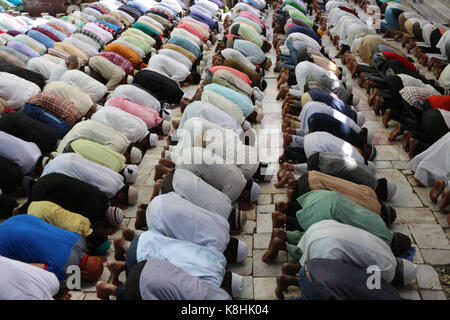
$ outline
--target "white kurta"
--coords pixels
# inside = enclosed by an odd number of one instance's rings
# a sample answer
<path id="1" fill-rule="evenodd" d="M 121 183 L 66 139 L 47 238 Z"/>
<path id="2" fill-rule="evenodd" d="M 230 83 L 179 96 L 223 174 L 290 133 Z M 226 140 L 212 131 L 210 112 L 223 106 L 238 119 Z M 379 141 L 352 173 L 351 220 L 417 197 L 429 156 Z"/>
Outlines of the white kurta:
<path id="1" fill-rule="evenodd" d="M 19 166 L 21 170 L 24 175 L 32 172 L 41 154 L 39 147 L 35 143 L 22 140 L 0 130 L 0 156 L 10 161 L 15 163 Z"/>
<path id="2" fill-rule="evenodd" d="M 230 198 L 226 195 L 208 184 L 190 171 L 181 169 L 177 169 L 174 174 L 173 181 L 173 189 L 178 195 L 200 207 L 218 214 L 227 220 L 233 208 Z"/>
<path id="3" fill-rule="evenodd" d="M 256 66 L 246 57 L 239 51 L 231 48 L 226 48 L 221 51 L 221 55 L 226 59 L 228 58 L 232 58 L 237 60 L 244 64 L 246 66 L 253 70 L 257 69 L 256 68 Z"/>
<path id="4" fill-rule="evenodd" d="M 127 139 L 125 135 L 104 124 L 92 120 L 88 120 L 77 123 L 64 137 L 60 142 L 57 149 L 57 152 L 62 153 L 67 144 L 76 139 L 87 139 L 96 142 L 122 154 L 126 151 L 131 142 Z"/>
<path id="5" fill-rule="evenodd" d="M 308 133 L 304 138 L 304 148 L 307 159 L 312 155 L 318 152 L 326 152 L 335 153 L 347 156 L 355 159 L 358 163 L 365 164 L 363 156 L 349 143 L 327 132 L 319 132 Z"/>
<path id="6" fill-rule="evenodd" d="M 183 63 L 181 64 L 185 65 L 190 71 L 192 67 L 192 63 L 187 57 L 180 53 L 174 50 L 170 49 L 161 49 L 158 51 L 158 55 L 166 56 L 171 58 L 177 60 L 178 63 Z"/>
<path id="7" fill-rule="evenodd" d="M 96 187 L 110 198 L 113 198 L 117 193 L 117 192 L 125 186 L 123 176 L 116 172 L 104 166 L 91 161 L 76 153 L 65 153 L 57 156 L 46 165 L 41 176 L 41 177 L 51 173 L 61 173 L 85 182 Z"/>
<path id="8" fill-rule="evenodd" d="M 330 77 L 335 77 L 334 73 L 330 71 L 328 71 L 317 65 L 311 62 L 307 61 L 303 61 L 298 64 L 297 65 L 295 69 L 295 74 L 297 83 L 298 84 L 292 87 L 297 90 L 299 90 L 302 94 L 304 91 L 304 87 L 306 83 L 306 80 L 307 76 L 313 73 L 316 75 L 327 75 Z"/>
<path id="9" fill-rule="evenodd" d="M 152 229 L 148 231 L 144 232 L 140 235 L 137 247 L 137 261 L 140 262 L 152 258 L 168 261 L 186 272 L 218 287 L 221 286 L 225 273 L 226 259 L 222 252 L 186 241 L 169 238 Z"/>
<path id="10" fill-rule="evenodd" d="M 4 99 L 8 104 L 9 108 L 17 109 L 23 107 L 30 97 L 31 98 L 34 94 L 28 89 L 25 86 L 17 84 L 14 80 L 8 79 L 10 78 L 0 76 L 0 97 Z"/>
<path id="11" fill-rule="evenodd" d="M 88 94 L 95 103 L 101 100 L 108 91 L 107 87 L 105 85 L 86 74 L 78 70 L 70 70 L 65 72 L 59 80 L 66 82 L 75 87 Z"/>
<path id="12" fill-rule="evenodd" d="M 158 54 L 151 57 L 148 63 L 148 67 L 144 69 L 157 72 L 162 74 L 177 82 L 182 82 L 190 75 L 190 70 L 183 64 L 170 57 L 163 55 Z"/>
<path id="13" fill-rule="evenodd" d="M 141 119 L 133 115 L 118 108 L 112 107 L 103 107 L 98 110 L 91 116 L 91 120 L 102 123 L 125 135 L 129 141 L 134 143 L 142 140 L 148 133 L 148 129 L 146 123 Z"/>
<path id="14" fill-rule="evenodd" d="M 121 85 L 116 88 L 113 93 L 108 96 L 108 99 L 115 97 L 120 97 L 125 98 L 137 104 L 150 108 L 159 112 L 161 108 L 160 102 L 148 92 L 134 85 L 130 84 L 124 84 L 126 85 Z"/>
<path id="15" fill-rule="evenodd" d="M 423 152 L 415 156 L 408 165 L 408 168 L 415 172 L 415 177 L 423 184 L 427 186 L 432 186 L 437 179 L 449 180 L 450 176 L 450 132 L 449 132 L 433 144 L 433 145 Z"/>
<path id="16" fill-rule="evenodd" d="M 394 277 L 397 263 L 390 247 L 382 240 L 378 237 L 364 230 L 332 220 L 323 220 L 312 225 L 303 235 L 298 245 L 303 254 L 299 262 L 303 266 L 306 262 L 315 258 L 321 258 L 337 260 L 364 269 L 370 266 L 375 265 L 379 267 L 381 272 L 381 277 L 388 282 L 392 281 Z"/>
<path id="17" fill-rule="evenodd" d="M 149 229 L 154 229 L 166 236 L 171 238 L 188 241 L 198 245 L 207 247 L 216 250 L 220 252 L 224 252 L 230 240 L 229 231 L 229 223 L 221 216 L 198 206 L 182 198 L 174 192 L 155 197 L 150 203 L 147 209 L 146 218 Z"/>
<path id="18" fill-rule="evenodd" d="M 40 93 L 41 91 L 40 87 L 34 83 L 30 81 L 24 79 L 20 77 L 10 73 L 6 72 L 0 72 L 0 78 L 10 80 L 15 83 L 15 86 L 20 87 L 24 87 L 30 91 L 32 95 L 33 96 L 34 96 Z"/>
<path id="19" fill-rule="evenodd" d="M 245 118 L 242 109 L 236 104 L 222 95 L 215 92 L 211 90 L 205 90 L 202 92 L 201 101 L 207 103 L 208 103 L 213 105 L 230 116 L 236 121 L 241 124 L 245 121 Z"/>

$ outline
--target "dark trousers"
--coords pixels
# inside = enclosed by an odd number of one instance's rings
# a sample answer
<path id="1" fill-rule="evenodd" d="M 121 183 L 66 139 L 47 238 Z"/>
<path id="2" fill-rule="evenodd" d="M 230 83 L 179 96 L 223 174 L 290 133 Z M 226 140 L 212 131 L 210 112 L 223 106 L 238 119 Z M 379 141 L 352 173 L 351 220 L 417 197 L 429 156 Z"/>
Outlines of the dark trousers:
<path id="1" fill-rule="evenodd" d="M 351 144 L 357 148 L 362 151 L 364 148 L 364 143 L 360 135 L 357 133 L 350 127 L 344 123 L 327 114 L 316 113 L 309 117 L 308 121 L 309 131 L 312 132 L 320 131 L 327 132 Z"/>
<path id="2" fill-rule="evenodd" d="M 294 162 L 299 163 L 304 163 L 308 160 L 307 159 L 304 149 L 299 147 L 291 147 L 289 146 L 285 148 L 284 153 L 284 154 L 286 161 L 291 160 Z"/>

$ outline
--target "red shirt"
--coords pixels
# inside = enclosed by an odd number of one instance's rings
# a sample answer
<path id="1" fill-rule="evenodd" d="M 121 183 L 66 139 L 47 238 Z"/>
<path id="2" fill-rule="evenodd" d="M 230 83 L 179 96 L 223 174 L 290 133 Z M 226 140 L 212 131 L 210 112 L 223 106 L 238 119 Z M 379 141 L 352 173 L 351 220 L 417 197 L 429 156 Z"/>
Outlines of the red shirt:
<path id="1" fill-rule="evenodd" d="M 415 66 L 407 59 L 406 58 L 391 51 L 381 51 L 386 59 L 392 59 L 396 60 L 400 62 L 406 67 L 412 71 L 415 72 L 417 72 L 417 70 Z"/>
<path id="2" fill-rule="evenodd" d="M 436 96 L 431 96 L 425 99 L 430 103 L 430 106 L 434 108 L 441 109 L 445 110 L 450 111 L 450 96 L 448 95 L 434 95 Z"/>

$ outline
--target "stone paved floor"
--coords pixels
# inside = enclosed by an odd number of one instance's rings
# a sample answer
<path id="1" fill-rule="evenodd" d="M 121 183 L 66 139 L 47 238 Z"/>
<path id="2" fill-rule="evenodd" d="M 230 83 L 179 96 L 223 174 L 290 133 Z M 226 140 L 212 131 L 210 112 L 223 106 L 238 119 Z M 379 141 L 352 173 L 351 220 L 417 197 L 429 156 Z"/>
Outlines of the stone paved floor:
<path id="1" fill-rule="evenodd" d="M 418 187 L 414 182 L 411 171 L 407 169 L 409 158 L 400 145 L 399 139 L 391 143 L 386 139 L 392 127 L 386 130 L 382 125 L 380 116 L 376 116 L 367 103 L 367 94 L 354 82 L 353 93 L 360 97 L 359 110 L 366 114 L 366 127 L 374 133 L 378 154 L 376 161 L 377 173 L 380 177 L 387 177 L 398 185 L 397 195 L 388 203 L 396 209 L 398 216 L 392 229 L 410 235 L 417 249 L 414 262 L 418 264 L 417 283 L 410 287 L 400 290 L 401 297 L 412 299 L 447 299 L 440 282 L 438 274 L 433 266 L 450 264 L 450 228 L 446 221 L 446 217 L 440 213 L 437 206 L 431 202 L 428 195 L 430 189 Z M 271 213 L 274 209 L 274 202 L 286 200 L 286 188 L 277 189 L 273 186 L 279 166 L 276 160 L 281 153 L 281 101 L 276 101 L 276 74 L 268 71 L 265 78 L 268 84 L 263 101 L 265 116 L 263 122 L 253 127 L 260 133 L 264 133 L 259 137 L 261 145 L 264 141 L 271 141 L 268 149 L 260 149 L 264 154 L 261 160 L 270 162 L 275 168 L 274 180 L 270 183 L 261 184 L 262 194 L 255 209 L 247 213 L 248 221 L 238 238 L 248 244 L 249 250 L 248 258 L 242 263 L 231 266 L 230 270 L 244 276 L 244 290 L 238 299 L 277 299 L 274 292 L 276 285 L 276 276 L 281 272 L 281 264 L 288 261 L 287 255 L 282 252 L 274 263 L 266 264 L 260 260 L 268 245 L 272 228 Z M 141 203 L 148 203 L 154 183 L 154 167 L 166 142 L 162 139 L 157 147 L 147 151 L 140 166 L 139 176 L 136 185 L 139 189 L 138 204 L 127 209 L 121 228 L 134 228 L 137 205 Z M 87 300 L 96 299 L 95 284 L 84 284 L 81 291 L 72 292 L 72 299 Z M 286 298 L 296 297 L 301 294 L 299 288 L 290 288 Z M 100 280 L 110 281 L 108 272 L 106 268 Z M 189 87 L 185 90 L 191 97 L 195 91 L 196 87 Z M 432 74 L 420 66 L 427 78 L 433 78 Z M 330 51 L 330 57 L 335 57 L 336 51 L 333 47 Z M 275 63 L 275 53 L 273 49 L 269 55 Z M 177 108 L 174 113 L 175 118 L 182 116 Z M 112 240 L 121 236 L 119 232 L 109 238 Z M 324 45 L 329 45 L 329 38 L 324 36 Z M 112 249 L 107 258 L 114 259 L 114 253 Z M 336 59 L 337 64 L 341 66 L 340 59 Z M 448 276 L 448 272 L 442 276 Z"/>

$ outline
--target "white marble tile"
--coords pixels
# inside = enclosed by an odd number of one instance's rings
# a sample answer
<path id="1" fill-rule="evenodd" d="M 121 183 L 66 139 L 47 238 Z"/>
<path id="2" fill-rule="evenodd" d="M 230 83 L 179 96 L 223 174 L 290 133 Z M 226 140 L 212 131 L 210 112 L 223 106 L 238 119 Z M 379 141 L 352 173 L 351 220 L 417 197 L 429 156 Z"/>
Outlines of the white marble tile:
<path id="1" fill-rule="evenodd" d="M 450 249 L 449 241 L 446 236 L 439 224 L 409 224 L 409 228 L 419 248 L 430 249 Z"/>
<path id="2" fill-rule="evenodd" d="M 396 183 L 397 187 L 396 193 L 392 199 L 383 203 L 388 206 L 399 207 L 422 207 L 422 203 L 419 199 L 416 194 L 414 194 L 410 184 L 403 174 L 399 170 L 395 169 L 377 169 L 377 177 L 381 178 L 382 177 L 389 179 L 389 181 Z"/>

